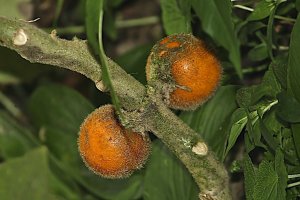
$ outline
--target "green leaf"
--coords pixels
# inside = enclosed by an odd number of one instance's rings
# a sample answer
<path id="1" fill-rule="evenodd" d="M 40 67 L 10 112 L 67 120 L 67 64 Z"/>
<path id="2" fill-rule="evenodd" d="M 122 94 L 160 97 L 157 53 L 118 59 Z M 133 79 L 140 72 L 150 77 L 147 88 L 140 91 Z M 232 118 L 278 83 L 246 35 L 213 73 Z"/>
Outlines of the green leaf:
<path id="1" fill-rule="evenodd" d="M 37 88 L 31 96 L 28 102 L 28 108 L 32 119 L 34 123 L 37 127 L 50 127 L 64 131 L 77 137 L 77 132 L 79 131 L 79 127 L 82 122 L 87 115 L 94 110 L 94 106 L 80 94 L 76 91 L 63 85 L 53 84 L 43 85 Z"/>
<path id="2" fill-rule="evenodd" d="M 34 147 L 35 145 L 31 137 L 33 137 L 32 133 L 27 129 L 25 127 L 18 124 L 15 119 L 14 119 L 5 112 L 1 110 L 0 111 L 0 156 L 4 159 L 8 159 L 16 157 L 21 156 Z"/>
<path id="3" fill-rule="evenodd" d="M 47 153 L 47 149 L 44 147 L 42 147 L 37 149 L 30 151 L 22 157 L 13 159 L 6 162 L 0 165 L 0 195 L 2 199 L 14 199 L 35 200 L 46 199 L 53 200 L 57 200 L 70 199 L 75 200 L 80 199 L 56 178 L 51 172 L 48 165 Z"/>
<path id="4" fill-rule="evenodd" d="M 272 1 L 269 1 L 263 0 L 258 3 L 257 4 L 254 10 L 249 16 L 247 19 L 247 20 L 251 21 L 264 19 L 264 18 L 268 17 L 271 13 L 273 9 L 274 9 L 276 4 Z"/>
<path id="5" fill-rule="evenodd" d="M 186 11 L 188 10 L 188 14 L 190 14 L 190 7 L 185 9 L 185 11 L 180 8 L 178 2 L 177 4 L 177 0 L 161 0 L 160 3 L 162 11 L 162 17 L 163 25 L 167 35 L 173 34 L 176 33 L 190 33 L 191 31 L 191 27 L 190 20 L 189 16 Z M 189 3 L 188 2 L 190 1 L 186 1 L 183 5 L 188 5 Z"/>
<path id="6" fill-rule="evenodd" d="M 27 82 L 31 81 L 36 78 L 42 73 L 48 72 L 51 68 L 49 66 L 36 63 L 31 63 L 23 58 L 15 52 L 7 48 L 0 46 L 0 61 L 1 59 L 0 66 L 0 83 L 1 85 L 3 80 L 7 83 L 11 83 L 13 84 L 21 82 Z"/>
<path id="7" fill-rule="evenodd" d="M 230 121 L 230 123 L 229 128 L 230 126 L 229 133 L 228 142 L 226 147 L 224 157 L 227 155 L 230 150 L 234 145 L 238 137 L 246 125 L 248 120 L 247 117 L 246 112 L 243 110 L 245 109 L 237 108 L 231 116 Z"/>
<path id="8" fill-rule="evenodd" d="M 228 51 L 229 55 L 229 59 L 233 65 L 238 75 L 242 78 L 242 76 L 239 45 L 231 16 L 231 2 L 222 0 L 192 0 L 192 7 L 197 15 L 201 21 L 202 27 L 204 32 L 205 32 L 212 37 L 212 39 Z"/>
<path id="9" fill-rule="evenodd" d="M 276 58 L 275 62 L 272 62 L 270 66 L 270 69 L 271 67 L 273 71 L 275 76 L 283 89 L 286 90 L 287 88 L 287 58 L 285 57 L 276 57 Z"/>
<path id="10" fill-rule="evenodd" d="M 99 198 L 130 200 L 141 195 L 142 179 L 141 175 L 135 174 L 128 179 L 112 180 L 104 179 L 93 173 L 85 166 L 79 155 L 77 147 L 77 138 L 80 125 L 84 119 L 94 108 L 86 99 L 77 92 L 64 86 L 56 85 L 47 85 L 41 86 L 30 97 L 28 105 L 32 120 L 40 130 L 41 139 L 48 147 L 51 152 L 59 159 L 60 163 L 63 167 L 64 173 L 72 177 L 84 188 Z"/>
<path id="11" fill-rule="evenodd" d="M 272 152 L 276 152 L 274 151 L 279 147 L 279 143 L 274 139 L 274 135 L 275 135 L 273 131 L 268 129 L 265 125 L 261 118 L 259 118 L 259 122 L 261 133 L 264 139 L 267 143 L 270 148 L 271 148 Z"/>
<path id="12" fill-rule="evenodd" d="M 246 199 L 249 200 L 253 200 L 253 196 L 254 188 L 256 180 L 256 175 L 254 167 L 250 158 L 247 153 L 244 157 L 243 167 L 244 171 L 245 183 L 245 187 Z"/>
<path id="13" fill-rule="evenodd" d="M 146 85 L 146 80 L 145 67 L 141 67 L 146 65 L 147 58 L 151 49 L 153 45 L 151 44 L 145 44 L 147 45 L 142 45 L 137 47 L 132 50 L 129 51 L 117 58 L 116 62 L 121 66 L 122 66 L 127 73 L 130 74 L 142 83 Z"/>
<path id="14" fill-rule="evenodd" d="M 293 95 L 299 103 L 300 101 L 300 78 L 299 80 L 300 74 L 300 58 L 299 54 L 300 50 L 300 14 L 298 14 L 297 20 L 294 26 L 291 36 L 289 52 L 288 68 L 287 72 L 288 76 L 288 93 Z"/>
<path id="15" fill-rule="evenodd" d="M 270 68 L 265 74 L 264 76 L 261 84 L 248 87 L 242 88 L 237 91 L 237 101 L 240 107 L 242 107 L 247 108 L 254 105 L 260 101 L 264 97 L 268 97 L 265 99 L 269 99 L 270 97 L 275 99 L 277 94 L 281 91 L 281 87 L 277 80 L 275 76 L 272 68 Z"/>
<path id="16" fill-rule="evenodd" d="M 235 95 L 237 88 L 236 86 L 223 86 L 218 89 L 214 97 L 207 102 L 198 109 L 192 112 L 182 112 L 179 117 L 185 122 L 192 128 L 197 132 L 201 134 L 204 139 L 221 160 L 224 154 L 228 136 L 229 132 L 227 130 L 226 132 L 230 117 L 235 109 L 238 107 L 235 101 Z"/>
<path id="17" fill-rule="evenodd" d="M 299 159 L 300 159 L 300 144 L 299 146 L 300 142 L 300 124 L 298 123 L 296 124 L 292 124 L 291 127 L 294 140 L 294 142 L 297 154 Z"/>
<path id="18" fill-rule="evenodd" d="M 148 162 L 145 177 L 144 184 L 144 194 L 143 196 L 145 200 L 160 200 L 164 199 L 181 200 L 186 199 L 193 200 L 197 200 L 199 191 L 197 186 L 192 177 L 185 167 L 159 140 L 156 140 L 153 144 L 152 153 Z"/>
<path id="19" fill-rule="evenodd" d="M 265 160 L 263 160 L 259 166 L 257 173 L 256 183 L 254 187 L 253 195 L 253 199 L 256 200 L 270 200 L 281 199 L 283 198 L 278 198 L 281 196 L 277 196 L 281 193 L 277 193 L 278 188 L 280 184 L 279 182 L 279 178 L 274 168 L 272 163 Z"/>
<path id="20" fill-rule="evenodd" d="M 277 174 L 279 179 L 278 181 L 277 198 L 280 199 L 286 199 L 286 190 L 288 178 L 288 173 L 287 175 L 286 167 L 284 161 L 284 156 L 283 152 L 279 149 L 276 150 L 275 159 L 275 170 Z"/>
<path id="21" fill-rule="evenodd" d="M 300 103 L 292 96 L 291 96 L 284 92 L 280 93 L 278 95 L 279 104 L 277 108 L 277 113 L 280 117 L 282 119 L 285 121 L 292 123 L 295 123 L 300 122 Z"/>
<path id="22" fill-rule="evenodd" d="M 253 61 L 261 61 L 267 58 L 268 56 L 268 52 L 267 45 L 264 43 L 262 43 L 258 45 L 251 49 L 248 53 L 248 57 Z"/>

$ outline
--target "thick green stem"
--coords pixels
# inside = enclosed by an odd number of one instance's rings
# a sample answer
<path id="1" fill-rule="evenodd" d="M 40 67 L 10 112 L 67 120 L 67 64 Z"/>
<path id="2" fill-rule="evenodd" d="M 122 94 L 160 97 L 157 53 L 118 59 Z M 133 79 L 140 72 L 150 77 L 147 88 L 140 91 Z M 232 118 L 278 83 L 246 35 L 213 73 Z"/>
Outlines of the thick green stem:
<path id="1" fill-rule="evenodd" d="M 224 200 L 231 199 L 228 183 L 228 176 L 223 164 L 219 162 L 200 136 L 185 124 L 167 108 L 155 93 L 151 94 L 151 90 L 150 86 L 147 94 L 145 87 L 136 80 L 115 63 L 109 59 L 108 64 L 111 73 L 112 83 L 116 93 L 125 112 L 130 113 L 136 113 L 139 115 L 126 115 L 129 116 L 138 116 L 138 119 L 128 119 L 128 121 L 137 122 L 138 126 L 143 126 L 144 129 L 151 131 L 159 137 L 176 155 L 185 165 L 193 176 L 201 191 L 199 197 L 202 199 L 213 200 Z M 55 34 L 48 34 L 26 22 L 7 19 L 0 16 L 0 45 L 14 50 L 19 53 L 22 57 L 32 62 L 42 63 L 57 66 L 81 73 L 95 82 L 96 86 L 101 89 L 101 69 L 98 63 L 90 51 L 86 42 L 76 39 L 69 41 L 57 38 Z"/>

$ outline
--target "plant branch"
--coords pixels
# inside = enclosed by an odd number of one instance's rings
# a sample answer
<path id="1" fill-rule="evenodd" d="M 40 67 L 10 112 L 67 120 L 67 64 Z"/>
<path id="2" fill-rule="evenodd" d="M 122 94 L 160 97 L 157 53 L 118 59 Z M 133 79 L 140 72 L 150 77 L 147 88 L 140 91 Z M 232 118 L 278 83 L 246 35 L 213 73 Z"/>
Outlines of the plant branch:
<path id="1" fill-rule="evenodd" d="M 151 87 L 146 88 L 110 59 L 108 59 L 108 65 L 111 75 L 111 81 L 115 90 L 116 95 L 118 96 L 128 122 L 133 122 L 133 125 L 146 131 L 151 131 L 159 137 L 175 154 L 184 164 L 193 176 L 200 189 L 199 198 L 206 200 L 226 200 L 231 199 L 228 182 L 228 176 L 223 164 L 219 162 L 214 154 L 208 147 L 199 134 L 195 132 L 185 124 L 165 106 L 160 97 Z M 101 89 L 101 69 L 99 64 L 90 51 L 86 42 L 76 39 L 69 41 L 57 38 L 55 34 L 48 34 L 26 22 L 15 20 L 9 20 L 0 16 L 0 45 L 14 50 L 24 58 L 31 62 L 42 63 L 57 66 L 81 73 L 90 79 Z"/>

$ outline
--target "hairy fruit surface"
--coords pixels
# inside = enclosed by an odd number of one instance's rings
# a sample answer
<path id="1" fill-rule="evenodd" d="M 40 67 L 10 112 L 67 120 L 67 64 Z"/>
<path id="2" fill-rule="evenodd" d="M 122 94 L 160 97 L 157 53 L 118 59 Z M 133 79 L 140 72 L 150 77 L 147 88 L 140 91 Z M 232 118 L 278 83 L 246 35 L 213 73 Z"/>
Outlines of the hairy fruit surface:
<path id="1" fill-rule="evenodd" d="M 91 170 L 97 174 L 107 178 L 118 178 L 127 177 L 135 170 L 141 168 L 149 155 L 151 144 L 150 140 L 147 134 L 142 135 L 125 128 L 118 122 L 113 105 L 105 105 L 97 109 L 90 114 L 89 115 L 82 124 L 80 129 L 78 141 L 79 152 L 85 163 Z"/>
<path id="2" fill-rule="evenodd" d="M 218 86 L 221 78 L 222 70 L 220 63 L 217 58 L 206 46 L 203 41 L 199 40 L 190 34 L 175 34 L 162 39 L 153 47 L 151 53 L 148 58 L 146 69 L 147 80 L 150 85 L 152 85 L 162 93 L 164 101 L 166 102 L 168 106 L 175 109 L 188 110 L 193 110 L 210 98 Z"/>

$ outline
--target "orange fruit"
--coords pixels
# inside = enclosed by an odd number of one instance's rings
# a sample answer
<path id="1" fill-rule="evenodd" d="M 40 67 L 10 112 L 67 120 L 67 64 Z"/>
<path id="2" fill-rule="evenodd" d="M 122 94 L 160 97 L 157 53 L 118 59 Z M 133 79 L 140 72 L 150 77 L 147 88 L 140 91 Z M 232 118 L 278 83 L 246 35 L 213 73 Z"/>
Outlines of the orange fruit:
<path id="1" fill-rule="evenodd" d="M 193 110 L 210 98 L 219 85 L 220 79 L 221 79 L 222 69 L 219 61 L 215 55 L 208 49 L 204 42 L 196 38 L 190 34 L 175 34 L 167 37 L 158 42 L 153 48 L 147 62 L 146 69 L 147 80 L 150 85 L 152 84 L 157 88 L 161 88 L 161 92 L 165 101 L 169 107 L 176 109 L 187 110 Z"/>
<path id="2" fill-rule="evenodd" d="M 128 177 L 133 171 L 142 167 L 148 157 L 150 150 L 150 140 L 147 134 L 143 135 L 124 128 L 119 122 L 115 113 L 115 111 L 112 105 L 105 105 L 97 109 L 90 114 L 89 115 L 82 124 L 79 132 L 78 145 L 80 154 L 85 163 L 91 170 L 97 174 L 107 178 L 117 178 Z"/>

